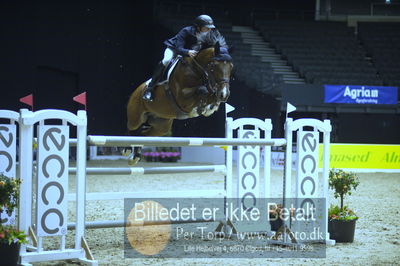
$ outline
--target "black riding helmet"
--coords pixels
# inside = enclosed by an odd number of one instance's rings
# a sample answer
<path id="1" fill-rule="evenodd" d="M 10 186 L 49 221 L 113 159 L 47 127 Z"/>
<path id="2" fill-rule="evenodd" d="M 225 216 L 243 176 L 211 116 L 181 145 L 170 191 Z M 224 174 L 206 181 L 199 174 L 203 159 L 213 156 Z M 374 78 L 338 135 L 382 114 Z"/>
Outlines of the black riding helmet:
<path id="1" fill-rule="evenodd" d="M 195 26 L 200 27 L 206 27 L 211 29 L 215 28 L 213 21 L 211 17 L 207 15 L 201 15 L 197 17 L 194 22 Z"/>

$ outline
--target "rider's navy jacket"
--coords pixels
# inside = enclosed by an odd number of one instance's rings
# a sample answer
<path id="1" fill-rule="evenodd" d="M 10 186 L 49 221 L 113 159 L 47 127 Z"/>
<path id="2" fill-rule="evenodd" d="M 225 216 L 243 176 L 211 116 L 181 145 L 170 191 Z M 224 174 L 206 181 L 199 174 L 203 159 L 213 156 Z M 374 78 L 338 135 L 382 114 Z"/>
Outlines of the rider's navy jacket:
<path id="1" fill-rule="evenodd" d="M 165 41 L 164 44 L 168 47 L 174 50 L 177 54 L 185 56 L 188 56 L 189 51 L 193 45 L 197 44 L 196 30 L 196 26 L 187 26 L 180 30 L 177 35 Z"/>

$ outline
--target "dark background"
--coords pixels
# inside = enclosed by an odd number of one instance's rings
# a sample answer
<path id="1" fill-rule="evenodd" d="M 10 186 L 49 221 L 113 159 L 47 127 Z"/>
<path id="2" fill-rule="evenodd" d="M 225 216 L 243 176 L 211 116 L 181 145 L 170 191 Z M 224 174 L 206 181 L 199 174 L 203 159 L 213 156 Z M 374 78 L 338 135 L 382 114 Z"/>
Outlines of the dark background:
<path id="1" fill-rule="evenodd" d="M 149 78 L 157 62 L 161 59 L 164 48 L 162 41 L 176 33 L 170 31 L 158 22 L 155 11 L 156 5 L 154 1 L 61 1 L 0 1 L 0 84 L 1 88 L 0 109 L 17 110 L 27 107 L 19 102 L 19 98 L 34 93 L 35 110 L 53 108 L 68 110 L 75 112 L 83 107 L 72 101 L 72 97 L 84 91 L 88 93 L 88 134 L 119 135 L 126 135 L 126 104 L 131 93 L 138 85 Z M 399 116 L 344 114 L 325 114 L 320 112 L 297 113 L 293 116 L 304 117 L 331 118 L 345 135 L 338 139 L 342 142 L 396 142 L 399 137 Z M 234 80 L 231 84 L 231 96 L 228 102 L 237 109 L 233 112 L 233 117 L 244 117 L 273 118 L 274 128 L 273 136 L 282 136 L 282 122 L 281 102 L 270 96 L 247 88 L 240 80 Z M 210 117 L 180 121 L 176 121 L 173 132 L 174 136 L 200 136 L 207 137 L 224 135 L 224 108 L 220 108 L 218 112 Z M 313 13 L 315 1 L 287 1 L 246 1 L 246 7 L 239 3 L 228 1 L 231 8 L 230 16 L 234 25 L 247 25 L 246 12 L 260 5 L 264 7 L 289 9 L 293 11 L 300 9 Z M 390 126 L 397 128 L 384 140 L 379 139 L 379 131 L 383 127 L 370 125 L 375 137 L 370 134 L 363 138 L 358 138 L 357 123 L 367 123 L 373 119 L 387 119 Z"/>
<path id="2" fill-rule="evenodd" d="M 35 110 L 50 108 L 64 109 L 74 112 L 82 107 L 72 101 L 72 97 L 86 90 L 88 95 L 89 133 L 104 134 L 121 134 L 125 132 L 125 108 L 130 92 L 150 75 L 156 58 L 161 56 L 155 40 L 158 34 L 153 23 L 151 2 L 121 1 L 7 1 L 3 1 L 0 8 L 1 42 L 0 84 L 3 92 L 0 102 L 1 109 L 18 110 L 25 105 L 18 102 L 19 98 L 30 93 L 34 94 Z"/>

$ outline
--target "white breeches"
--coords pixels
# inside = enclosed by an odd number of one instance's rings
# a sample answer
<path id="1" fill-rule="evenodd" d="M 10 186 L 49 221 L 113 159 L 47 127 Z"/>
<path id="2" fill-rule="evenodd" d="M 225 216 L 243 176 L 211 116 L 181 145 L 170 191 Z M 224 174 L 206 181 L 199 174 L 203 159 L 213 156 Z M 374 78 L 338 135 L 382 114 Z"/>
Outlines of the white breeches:
<path id="1" fill-rule="evenodd" d="M 162 60 L 162 64 L 165 66 L 167 66 L 171 61 L 174 57 L 174 51 L 172 49 L 168 48 L 166 48 L 164 52 L 164 56 Z"/>

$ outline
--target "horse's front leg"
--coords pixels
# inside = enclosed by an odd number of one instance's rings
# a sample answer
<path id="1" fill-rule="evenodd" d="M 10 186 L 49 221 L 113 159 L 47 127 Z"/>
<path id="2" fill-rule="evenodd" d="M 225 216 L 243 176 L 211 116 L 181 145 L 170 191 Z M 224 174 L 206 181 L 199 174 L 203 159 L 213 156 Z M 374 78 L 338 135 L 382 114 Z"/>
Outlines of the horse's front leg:
<path id="1" fill-rule="evenodd" d="M 202 115 L 206 108 L 208 104 L 207 101 L 209 94 L 208 90 L 206 86 L 200 86 L 198 87 L 197 88 L 198 101 L 197 106 L 197 113 L 199 116 Z"/>

